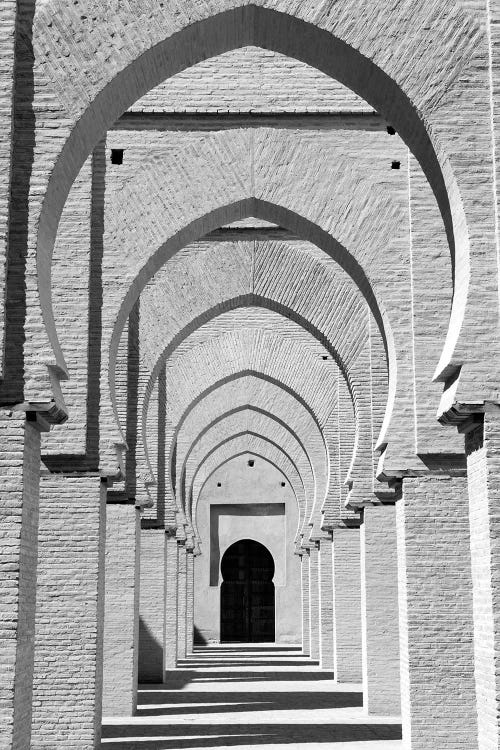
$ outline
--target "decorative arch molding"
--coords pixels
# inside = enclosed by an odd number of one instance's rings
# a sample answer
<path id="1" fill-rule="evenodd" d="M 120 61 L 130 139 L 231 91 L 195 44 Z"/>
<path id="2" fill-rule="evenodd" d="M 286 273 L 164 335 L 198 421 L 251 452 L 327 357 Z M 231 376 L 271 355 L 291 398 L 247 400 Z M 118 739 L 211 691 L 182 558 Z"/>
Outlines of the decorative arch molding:
<path id="1" fill-rule="evenodd" d="M 381 333 L 388 362 L 389 379 L 388 400 L 382 433 L 387 429 L 394 401 L 396 388 L 397 358 L 390 324 L 384 309 L 377 301 L 366 276 L 356 260 L 327 232 L 309 221 L 288 210 L 254 199 L 246 199 L 230 206 L 223 207 L 195 222 L 162 246 L 143 267 L 126 294 L 114 322 L 113 331 L 109 345 L 109 377 L 110 399 L 113 406 L 114 420 L 118 426 L 114 374 L 121 334 L 133 305 L 148 281 L 165 262 L 183 247 L 194 242 L 204 235 L 224 224 L 250 216 L 276 222 L 323 250 L 339 264 L 351 276 L 365 298 Z M 210 222 L 202 227 L 201 221 Z M 353 260 L 346 263 L 346 257 Z"/>
<path id="2" fill-rule="evenodd" d="M 276 312 L 284 318 L 288 319 L 305 330 L 324 347 L 335 362 L 345 380 L 353 401 L 356 410 L 357 393 L 355 393 L 349 366 L 340 356 L 333 343 L 315 325 L 298 313 L 291 307 L 283 305 L 269 297 L 253 293 L 251 294 L 224 300 L 219 304 L 207 310 L 202 314 L 196 317 L 175 336 L 164 349 L 155 364 L 147 381 L 143 403 L 143 411 L 147 411 L 149 397 L 161 371 L 166 362 L 185 341 L 203 325 L 212 321 L 230 311 L 248 307 L 256 307 Z"/>
<path id="3" fill-rule="evenodd" d="M 156 363 L 148 379 L 142 400 L 142 435 L 146 436 L 146 422 L 150 396 L 160 373 L 168 360 L 183 342 L 203 325 L 214 320 L 229 311 L 247 307 L 260 307 L 276 312 L 283 317 L 292 321 L 309 333 L 321 344 L 334 360 L 344 378 L 353 402 L 356 420 L 359 420 L 359 407 L 361 394 L 354 390 L 351 374 L 345 362 L 341 360 L 331 341 L 311 323 L 295 312 L 292 308 L 275 303 L 272 299 L 253 294 L 224 301 L 196 318 L 177 335 L 162 352 L 161 356 Z M 362 391 L 361 386 L 357 390 Z"/>
<path id="4" fill-rule="evenodd" d="M 305 492 L 302 478 L 291 460 L 282 448 L 273 444 L 265 437 L 245 435 L 243 436 L 233 436 L 221 443 L 203 463 L 199 465 L 197 473 L 193 480 L 190 502 L 192 509 L 193 528 L 199 539 L 199 535 L 196 523 L 197 506 L 203 489 L 210 477 L 222 466 L 234 458 L 250 453 L 255 456 L 266 460 L 281 472 L 285 480 L 289 482 L 295 497 L 298 509 L 298 522 L 295 543 L 299 540 L 301 529 L 303 525 L 305 502 Z"/>
<path id="5" fill-rule="evenodd" d="M 324 450 L 324 444 L 322 444 L 324 461 L 320 461 L 315 453 L 314 446 L 307 446 L 306 442 L 310 443 L 309 435 L 301 435 L 280 417 L 278 413 L 260 407 L 252 403 L 248 403 L 235 406 L 220 412 L 218 416 L 207 422 L 189 445 L 186 451 L 179 462 L 179 447 L 177 447 L 177 463 L 178 467 L 176 471 L 177 482 L 176 495 L 182 490 L 179 484 L 179 479 L 186 470 L 186 466 L 192 457 L 194 451 L 198 449 L 200 442 L 207 433 L 229 417 L 233 417 L 247 411 L 262 415 L 273 420 L 282 428 L 287 430 L 292 434 L 300 448 L 307 457 L 311 470 L 317 478 L 327 474 L 328 466 L 328 460 Z M 296 408 L 300 409 L 300 405 L 296 403 Z M 322 435 L 317 436 L 322 440 Z M 273 403 L 273 409 L 277 408 Z"/>
<path id="6" fill-rule="evenodd" d="M 142 405 L 141 436 L 146 465 L 152 475 L 147 438 L 148 428 L 148 411 L 151 394 L 159 375 L 167 360 L 188 337 L 202 325 L 220 315 L 250 303 L 254 306 L 260 306 L 275 311 L 304 328 L 329 352 L 337 363 L 338 357 L 331 343 L 322 333 L 290 308 L 274 304 L 274 301 L 251 294 L 250 299 L 244 297 L 227 300 L 197 319 L 175 337 L 163 353 L 150 376 L 143 394 L 140 398 Z M 362 375 L 366 375 L 365 369 L 358 364 L 351 371 L 349 380 L 345 378 L 353 403 L 355 424 L 355 439 L 349 474 L 358 478 L 367 470 L 360 465 L 372 451 L 372 439 L 373 431 L 371 409 L 374 397 L 366 383 L 361 382 Z M 191 406 L 184 419 L 199 402 L 198 398 Z M 314 415 L 317 430 L 321 433 L 321 429 Z M 182 425 L 181 421 L 176 432 L 176 436 Z M 356 389 L 353 394 L 353 381 Z M 210 388 L 205 395 L 212 393 Z M 370 459 L 367 466 L 372 465 Z M 355 461 L 357 456 L 359 465 Z M 307 408 L 312 417 L 312 412 Z"/>
<path id="7" fill-rule="evenodd" d="M 133 101 L 166 78 L 204 58 L 244 45 L 252 44 L 275 50 L 307 62 L 340 81 L 363 97 L 392 122 L 422 166 L 436 195 L 447 230 L 452 254 L 456 245 L 459 261 L 455 265 L 456 288 L 461 291 L 455 297 L 444 357 L 440 369 L 444 378 L 455 364 L 450 362 L 462 326 L 469 273 L 469 236 L 463 203 L 447 149 L 453 152 L 452 141 L 446 142 L 445 128 L 439 129 L 439 109 L 429 96 L 425 99 L 422 84 L 422 74 L 416 76 L 413 62 L 414 91 L 409 74 L 412 48 L 405 33 L 406 49 L 401 55 L 386 55 L 386 49 L 364 49 L 356 37 L 357 21 L 350 6 L 350 25 L 344 29 L 346 9 L 344 3 L 336 5 L 336 14 L 311 14 L 310 4 L 305 2 L 295 16 L 282 12 L 280 3 L 277 10 L 253 5 L 245 5 L 218 12 L 217 5 L 211 8 L 212 16 L 194 21 L 181 30 L 178 21 L 160 27 L 166 38 L 137 48 L 132 60 L 127 61 L 125 47 L 106 84 L 102 74 L 94 77 L 86 107 L 73 115 L 63 133 L 59 133 L 54 167 L 50 175 L 40 218 L 37 246 L 40 300 L 48 337 L 55 355 L 55 364 L 61 373 L 65 368 L 53 320 L 50 298 L 50 259 L 61 210 L 71 185 L 81 165 L 105 131 Z M 450 23 L 469 28 L 470 57 L 484 45 L 484 35 L 459 5 L 454 14 L 450 12 L 435 17 L 435 26 L 447 25 L 448 37 Z M 443 90 L 452 90 L 461 70 L 456 60 L 448 70 L 441 69 Z M 436 63 L 444 41 L 435 36 L 427 49 L 436 53 Z M 45 70 L 54 64 L 54 75 L 59 62 L 53 52 L 45 62 Z M 421 29 L 429 28 L 424 22 L 427 5 L 422 3 Z M 90 40 L 85 33 L 74 36 L 86 45 Z M 59 90 L 64 92 L 64 74 L 59 77 Z M 399 67 L 391 68 L 397 58 Z M 391 23 L 384 18 L 378 24 Z M 461 50 L 463 62 L 468 59 Z M 371 33 L 370 41 L 378 36 Z"/>
<path id="8" fill-rule="evenodd" d="M 308 521 L 318 493 L 318 487 L 321 483 L 307 454 L 300 445 L 294 434 L 283 425 L 281 425 L 273 414 L 261 414 L 248 409 L 242 420 L 240 413 L 228 415 L 210 429 L 197 447 L 197 453 L 192 454 L 192 460 L 186 464 L 186 471 L 182 478 L 183 491 L 178 499 L 178 503 L 183 503 L 187 517 L 191 517 L 190 500 L 192 496 L 192 486 L 198 467 L 220 444 L 234 436 L 253 435 L 268 439 L 271 443 L 281 447 L 287 454 L 302 478 L 306 495 L 305 521 Z M 323 486 L 323 496 L 317 499 L 323 502 L 325 489 Z"/>
<path id="9" fill-rule="evenodd" d="M 269 374 L 255 370 L 248 369 L 238 371 L 224 377 L 212 383 L 196 396 L 192 398 L 171 431 L 169 431 L 166 446 L 166 466 L 171 467 L 173 462 L 176 443 L 178 433 L 184 421 L 196 405 L 204 399 L 209 397 L 218 388 L 237 379 L 250 376 L 266 381 L 285 391 L 290 395 L 307 411 L 314 422 L 318 431 L 322 434 L 321 427 L 314 412 L 301 395 L 292 388 Z M 170 481 L 165 483 L 165 507 L 170 510 L 176 505 L 175 490 Z M 154 482 L 154 475 L 147 451 L 144 451 L 150 477 Z M 324 442 L 324 444 L 325 451 L 329 450 Z M 143 425 L 144 430 L 148 426 Z"/>

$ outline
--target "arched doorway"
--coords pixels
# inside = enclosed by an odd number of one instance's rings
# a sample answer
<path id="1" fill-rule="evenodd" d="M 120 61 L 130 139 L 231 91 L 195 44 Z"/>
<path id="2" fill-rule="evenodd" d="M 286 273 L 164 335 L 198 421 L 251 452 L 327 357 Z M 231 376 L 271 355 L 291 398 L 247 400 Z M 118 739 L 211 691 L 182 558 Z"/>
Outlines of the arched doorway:
<path id="1" fill-rule="evenodd" d="M 221 585 L 221 642 L 275 642 L 275 589 L 273 579 L 275 566 L 272 555 L 265 546 L 251 539 L 244 539 L 233 544 L 226 551 L 221 562 L 221 570 L 223 581 Z"/>

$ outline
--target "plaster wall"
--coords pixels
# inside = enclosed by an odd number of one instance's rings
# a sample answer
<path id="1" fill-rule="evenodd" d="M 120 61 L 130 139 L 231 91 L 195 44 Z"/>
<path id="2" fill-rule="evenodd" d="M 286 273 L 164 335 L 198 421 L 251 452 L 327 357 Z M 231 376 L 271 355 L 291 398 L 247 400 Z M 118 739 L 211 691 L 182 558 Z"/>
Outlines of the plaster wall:
<path id="1" fill-rule="evenodd" d="M 232 459 L 217 469 L 207 481 L 200 495 L 197 512 L 197 520 L 202 554 L 195 558 L 194 591 L 194 609 L 195 637 L 206 642 L 218 642 L 220 638 L 220 561 L 229 546 L 240 539 L 249 538 L 264 544 L 274 557 L 275 569 L 276 643 L 299 643 L 301 639 L 300 584 L 300 558 L 294 554 L 294 542 L 298 521 L 298 509 L 295 497 L 287 479 L 278 469 L 261 457 L 246 453 Z M 250 467 L 248 462 L 253 460 L 254 465 Z"/>

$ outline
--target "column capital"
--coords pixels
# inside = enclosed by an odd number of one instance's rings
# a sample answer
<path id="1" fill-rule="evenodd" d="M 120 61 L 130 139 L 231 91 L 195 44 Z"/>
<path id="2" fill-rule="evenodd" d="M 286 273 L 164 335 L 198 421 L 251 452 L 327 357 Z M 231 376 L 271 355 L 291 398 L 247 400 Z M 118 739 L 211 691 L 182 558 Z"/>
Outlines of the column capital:
<path id="1" fill-rule="evenodd" d="M 60 402 L 54 399 L 46 402 L 23 402 L 10 407 L 10 411 L 25 412 L 28 414 L 37 414 L 49 425 L 61 424 L 67 421 L 68 415 L 64 402 Z"/>

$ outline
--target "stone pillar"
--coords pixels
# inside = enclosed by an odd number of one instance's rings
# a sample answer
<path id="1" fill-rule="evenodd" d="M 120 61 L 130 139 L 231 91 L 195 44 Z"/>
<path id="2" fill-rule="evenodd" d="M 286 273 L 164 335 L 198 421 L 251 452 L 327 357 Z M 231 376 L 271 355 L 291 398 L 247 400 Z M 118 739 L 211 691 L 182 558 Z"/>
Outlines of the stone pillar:
<path id="1" fill-rule="evenodd" d="M 309 607 L 310 629 L 310 655 L 313 660 L 319 660 L 320 655 L 319 610 L 319 553 L 318 548 L 314 545 L 309 550 Z"/>
<path id="2" fill-rule="evenodd" d="M 0 748 L 30 749 L 33 674 L 38 525 L 40 458 L 40 424 L 32 413 L 26 420 L 25 414 L 0 411 L 0 498 Z"/>
<path id="3" fill-rule="evenodd" d="M 105 582 L 104 649 L 103 686 L 103 715 L 108 716 L 134 716 L 137 705 L 139 607 L 140 525 L 140 511 L 133 500 L 112 501 L 112 495 L 108 492 L 106 527 Z"/>
<path id="4" fill-rule="evenodd" d="M 471 559 L 473 590 L 475 672 L 478 721 L 478 746 L 487 750 L 497 750 L 500 746 L 500 578 L 498 573 L 500 566 L 500 411 L 497 405 L 487 404 L 485 409 L 484 426 L 480 424 L 466 434 L 466 447 L 468 471 L 468 490 L 470 515 Z"/>
<path id="5" fill-rule="evenodd" d="M 333 601 L 333 571 L 332 542 L 331 538 L 323 538 L 320 540 L 319 553 L 319 571 L 320 615 L 319 619 L 320 625 L 320 667 L 326 670 L 333 671 L 334 667 L 334 637 L 333 622 L 334 618 Z"/>
<path id="6" fill-rule="evenodd" d="M 396 523 L 396 510 L 394 505 L 380 505 L 364 507 L 361 531 L 361 598 L 362 632 L 363 698 L 364 707 L 369 714 L 382 715 L 398 715 L 400 711 L 400 664 L 398 610 L 398 569 Z"/>
<path id="7" fill-rule="evenodd" d="M 193 550 L 191 549 L 187 551 L 187 569 L 186 592 L 186 651 L 188 655 L 193 653 L 194 639 L 194 557 Z"/>
<path id="8" fill-rule="evenodd" d="M 361 569 L 360 532 L 359 528 L 350 527 L 334 528 L 333 537 L 333 575 L 334 597 L 334 642 L 335 652 L 334 664 L 335 680 L 340 683 L 352 682 L 357 683 L 363 680 L 362 657 L 361 609 Z"/>
<path id="9" fill-rule="evenodd" d="M 403 498 L 397 505 L 401 632 L 403 745 L 412 750 L 422 750 L 435 747 L 441 750 L 469 750 L 477 747 L 477 724 L 474 673 L 473 609 L 467 481 L 465 477 L 425 477 L 403 480 Z"/>
<path id="10" fill-rule="evenodd" d="M 166 588 L 165 611 L 165 634 L 164 657 L 164 667 L 165 671 L 175 669 L 177 662 L 177 627 L 178 609 L 177 605 L 178 587 L 177 583 L 178 579 L 178 546 L 174 530 L 170 531 L 166 530 L 165 545 L 165 562 Z"/>
<path id="11" fill-rule="evenodd" d="M 32 730 L 31 748 L 66 748 L 71 747 L 99 748 L 101 728 L 104 598 L 104 561 L 106 520 L 106 485 L 99 476 L 48 474 L 41 477 L 37 601 Z"/>
<path id="12" fill-rule="evenodd" d="M 185 544 L 178 542 L 178 572 L 177 587 L 178 607 L 177 630 L 177 648 L 178 660 L 182 660 L 186 658 L 186 628 L 187 606 L 187 556 Z"/>
<path id="13" fill-rule="evenodd" d="M 140 596 L 139 617 L 139 682 L 158 683 L 163 683 L 164 677 L 163 665 L 164 657 L 163 653 L 165 618 L 165 532 L 163 527 L 141 528 Z"/>
<path id="14" fill-rule="evenodd" d="M 302 650 L 304 655 L 310 656 L 310 613 L 309 590 L 309 554 L 305 549 L 301 555 L 301 580 L 302 602 Z"/>

